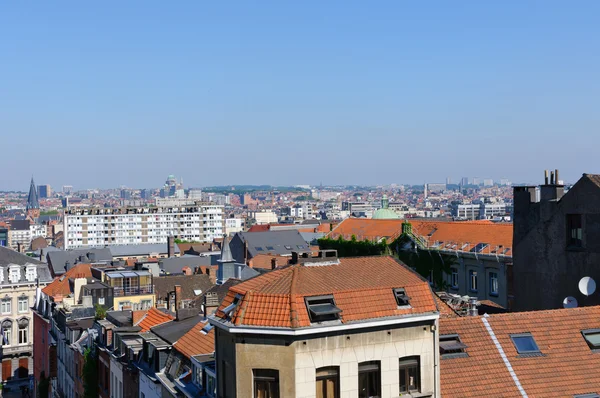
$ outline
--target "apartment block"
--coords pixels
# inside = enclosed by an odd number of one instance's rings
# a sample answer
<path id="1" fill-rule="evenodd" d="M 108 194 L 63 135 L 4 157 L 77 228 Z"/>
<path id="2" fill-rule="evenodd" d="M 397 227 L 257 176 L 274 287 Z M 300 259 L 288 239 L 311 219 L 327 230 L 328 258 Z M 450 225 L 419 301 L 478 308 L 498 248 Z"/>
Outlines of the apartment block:
<path id="1" fill-rule="evenodd" d="M 64 219 L 65 249 L 127 245 L 165 243 L 169 235 L 182 240 L 198 242 L 211 242 L 216 238 L 222 237 L 224 233 L 223 207 L 211 203 L 197 202 L 192 205 L 173 207 L 135 207 L 113 208 L 70 208 L 65 211 Z"/>

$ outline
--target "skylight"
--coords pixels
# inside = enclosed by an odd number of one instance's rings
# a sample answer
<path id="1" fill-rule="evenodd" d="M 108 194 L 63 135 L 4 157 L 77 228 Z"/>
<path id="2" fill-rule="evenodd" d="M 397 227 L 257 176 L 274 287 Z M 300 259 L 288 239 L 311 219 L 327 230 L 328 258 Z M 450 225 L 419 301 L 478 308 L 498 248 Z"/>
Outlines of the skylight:
<path id="1" fill-rule="evenodd" d="M 286 245 L 284 246 L 286 250 L 292 250 L 292 247 L 288 245 Z"/>
<path id="2" fill-rule="evenodd" d="M 439 338 L 439 342 L 440 354 L 442 358 L 452 358 L 463 357 L 468 356 L 465 350 L 468 347 L 463 343 L 462 343 L 458 334 L 452 334 L 448 335 L 441 335 Z"/>
<path id="3" fill-rule="evenodd" d="M 479 253 L 483 250 L 489 246 L 489 244 L 487 243 L 478 243 L 475 247 L 470 250 L 470 251 L 475 253 Z"/>
<path id="4" fill-rule="evenodd" d="M 404 288 L 396 288 L 398 289 L 393 289 L 393 292 L 398 306 L 409 306 L 410 304 L 410 298 L 406 293 Z"/>
<path id="5" fill-rule="evenodd" d="M 229 315 L 238 305 L 241 297 L 238 293 L 234 298 L 233 302 L 231 304 L 224 308 L 222 312 L 223 312 L 225 316 L 229 316 Z"/>
<path id="6" fill-rule="evenodd" d="M 271 251 L 275 249 L 274 248 L 273 246 L 266 246 L 266 249 Z"/>
<path id="7" fill-rule="evenodd" d="M 540 351 L 531 333 L 525 333 L 521 334 L 514 334 L 510 335 L 511 338 L 516 349 L 519 354 L 523 354 L 540 353 Z"/>
<path id="8" fill-rule="evenodd" d="M 339 319 L 339 314 L 341 311 L 335 304 L 333 296 L 318 296 L 314 297 L 307 297 L 305 300 L 311 323 L 330 321 Z"/>
<path id="9" fill-rule="evenodd" d="M 255 247 L 255 250 L 258 251 L 263 251 L 263 248 L 261 247 Z"/>
<path id="10" fill-rule="evenodd" d="M 584 330 L 583 329 L 582 334 L 590 348 L 595 350 L 596 349 L 600 349 L 600 329 L 592 329 L 590 330 Z"/>

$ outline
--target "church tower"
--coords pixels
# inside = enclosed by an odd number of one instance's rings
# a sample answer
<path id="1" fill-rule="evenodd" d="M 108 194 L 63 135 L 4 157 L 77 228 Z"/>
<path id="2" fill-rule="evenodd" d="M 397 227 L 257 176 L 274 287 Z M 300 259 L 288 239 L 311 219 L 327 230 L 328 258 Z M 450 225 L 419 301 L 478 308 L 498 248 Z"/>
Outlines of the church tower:
<path id="1" fill-rule="evenodd" d="M 31 181 L 26 208 L 27 214 L 27 218 L 34 220 L 40 216 L 40 208 L 38 196 L 36 188 L 34 181 L 32 176 Z"/>

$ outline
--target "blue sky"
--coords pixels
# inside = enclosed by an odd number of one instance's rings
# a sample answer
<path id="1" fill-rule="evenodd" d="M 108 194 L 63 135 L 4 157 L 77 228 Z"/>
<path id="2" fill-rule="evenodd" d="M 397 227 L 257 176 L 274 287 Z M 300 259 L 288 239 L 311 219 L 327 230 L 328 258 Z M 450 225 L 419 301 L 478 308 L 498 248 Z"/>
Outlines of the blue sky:
<path id="1" fill-rule="evenodd" d="M 160 186 L 168 174 L 182 175 L 187 186 L 225 184 L 372 184 L 433 182 L 472 176 L 541 182 L 543 168 L 559 168 L 564 179 L 574 182 L 583 172 L 600 172 L 597 157 L 600 122 L 600 24 L 600 1 L 407 2 L 395 1 L 259 2 L 79 2 L 5 2 L 0 5 L 0 141 L 3 168 L 0 189 L 26 189 L 32 173 L 38 182 L 79 188 L 127 186 L 134 187 Z"/>

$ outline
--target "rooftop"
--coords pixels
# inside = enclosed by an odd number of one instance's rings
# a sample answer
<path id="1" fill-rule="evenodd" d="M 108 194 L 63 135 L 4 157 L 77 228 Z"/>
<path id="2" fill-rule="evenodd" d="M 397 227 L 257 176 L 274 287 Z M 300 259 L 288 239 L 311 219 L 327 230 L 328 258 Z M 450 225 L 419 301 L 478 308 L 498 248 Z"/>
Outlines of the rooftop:
<path id="1" fill-rule="evenodd" d="M 444 397 L 521 396 L 517 384 L 517 380 L 527 396 L 546 397 L 563 397 L 600 391 L 600 379 L 594 376 L 600 368 L 600 355 L 589 346 L 581 332 L 588 330 L 600 329 L 600 306 L 569 309 L 499 314 L 484 316 L 440 319 L 440 335 L 458 334 L 462 343 L 466 345 L 467 356 L 441 359 L 441 392 Z M 538 350 L 518 353 L 514 341 L 515 335 L 533 338 L 533 344 Z M 508 370 L 509 363 L 514 373 L 514 377 Z M 498 347 L 494 341 L 492 335 L 497 339 Z M 500 348 L 505 356 L 505 362 Z"/>
<path id="2" fill-rule="evenodd" d="M 188 358 L 198 355 L 205 354 L 212 354 L 215 350 L 215 342 L 214 329 L 209 325 L 207 321 L 203 321 L 198 323 L 177 341 L 174 345 L 174 349 L 178 351 L 183 355 Z M 209 329 L 208 332 L 203 332 L 204 327 L 205 328 Z"/>
<path id="3" fill-rule="evenodd" d="M 371 257 L 342 258 L 337 264 L 314 266 L 292 265 L 258 276 L 230 288 L 214 318 L 235 326 L 252 326 L 296 329 L 310 327 L 311 322 L 305 299 L 320 296 L 332 296 L 335 307 L 340 310 L 340 320 L 343 324 L 385 317 L 405 317 L 438 312 L 432 293 L 427 282 L 403 264 L 390 257 Z M 410 299 L 410 306 L 399 306 L 393 290 L 397 288 L 403 288 Z"/>

